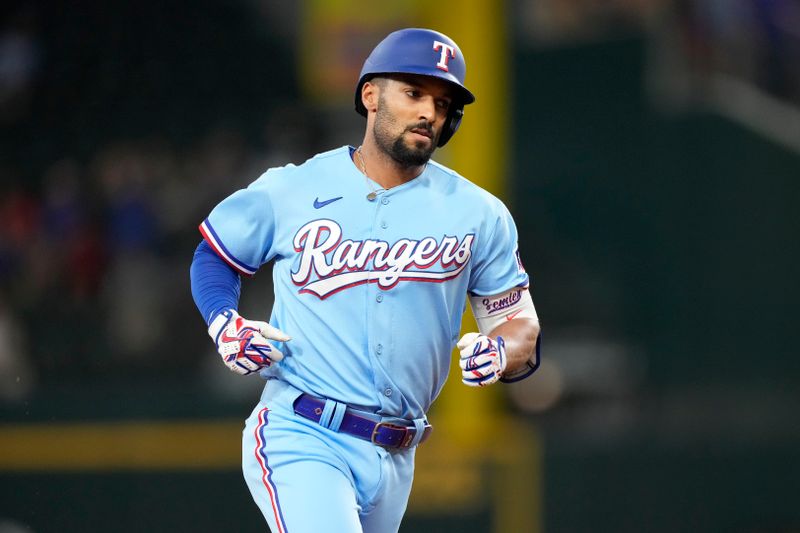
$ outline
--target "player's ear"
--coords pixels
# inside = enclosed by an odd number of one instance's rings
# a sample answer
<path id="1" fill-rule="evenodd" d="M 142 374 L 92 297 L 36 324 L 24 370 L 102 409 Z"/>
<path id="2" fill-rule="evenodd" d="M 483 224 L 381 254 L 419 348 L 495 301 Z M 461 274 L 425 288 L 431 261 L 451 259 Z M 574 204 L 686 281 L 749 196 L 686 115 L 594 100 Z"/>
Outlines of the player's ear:
<path id="1" fill-rule="evenodd" d="M 377 105 L 380 88 L 379 84 L 372 81 L 368 81 L 363 84 L 361 94 L 363 106 L 370 112 L 377 112 Z"/>

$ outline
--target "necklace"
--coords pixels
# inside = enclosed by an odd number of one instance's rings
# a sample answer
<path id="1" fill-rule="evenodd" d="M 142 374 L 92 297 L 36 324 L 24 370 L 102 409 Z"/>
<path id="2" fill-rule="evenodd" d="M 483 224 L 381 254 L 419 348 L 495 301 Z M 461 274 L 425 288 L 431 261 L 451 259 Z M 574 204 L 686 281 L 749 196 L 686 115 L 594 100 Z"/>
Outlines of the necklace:
<path id="1" fill-rule="evenodd" d="M 366 169 L 366 166 L 363 157 L 361 144 L 355 151 L 358 160 L 357 162 L 357 166 L 364 176 L 367 183 L 371 190 L 366 197 L 368 201 L 374 201 L 380 193 L 386 190 L 382 188 L 377 191 L 372 184 Z"/>

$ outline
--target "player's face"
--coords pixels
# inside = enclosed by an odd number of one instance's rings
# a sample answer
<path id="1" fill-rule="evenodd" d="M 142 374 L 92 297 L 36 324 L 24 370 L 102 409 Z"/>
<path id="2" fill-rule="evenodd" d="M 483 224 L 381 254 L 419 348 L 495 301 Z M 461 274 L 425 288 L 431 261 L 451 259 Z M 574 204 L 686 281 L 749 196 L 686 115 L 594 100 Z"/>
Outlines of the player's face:
<path id="1" fill-rule="evenodd" d="M 452 91 L 446 82 L 431 77 L 410 75 L 390 78 L 381 83 L 377 109 L 373 132 L 378 147 L 404 167 L 420 166 L 427 163 L 435 149 L 452 100 Z"/>

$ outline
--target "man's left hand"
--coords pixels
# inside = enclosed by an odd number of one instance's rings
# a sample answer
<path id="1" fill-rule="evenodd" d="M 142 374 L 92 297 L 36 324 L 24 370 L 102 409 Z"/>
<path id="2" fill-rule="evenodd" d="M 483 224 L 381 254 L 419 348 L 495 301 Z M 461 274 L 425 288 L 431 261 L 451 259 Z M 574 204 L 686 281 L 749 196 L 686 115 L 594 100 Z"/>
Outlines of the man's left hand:
<path id="1" fill-rule="evenodd" d="M 468 386 L 479 387 L 490 385 L 498 381 L 506 367 L 507 362 L 505 350 L 505 342 L 499 335 L 496 340 L 481 334 L 472 332 L 464 335 L 457 344 L 461 354 L 460 365 L 462 372 L 462 382 Z"/>

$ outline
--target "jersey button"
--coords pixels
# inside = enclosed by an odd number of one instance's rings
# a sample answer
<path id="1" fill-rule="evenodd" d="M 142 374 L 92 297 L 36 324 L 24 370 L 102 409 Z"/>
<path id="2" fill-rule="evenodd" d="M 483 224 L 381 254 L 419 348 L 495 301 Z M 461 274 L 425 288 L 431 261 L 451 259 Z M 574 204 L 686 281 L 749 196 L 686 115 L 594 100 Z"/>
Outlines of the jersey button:
<path id="1" fill-rule="evenodd" d="M 380 223 L 382 224 L 380 225 L 382 229 L 386 229 L 388 226 L 388 224 L 384 221 Z"/>
<path id="2" fill-rule="evenodd" d="M 377 344 L 375 348 L 375 352 L 378 354 L 381 354 L 383 349 L 382 344 Z"/>
<path id="3" fill-rule="evenodd" d="M 390 201 L 388 198 L 384 197 L 385 198 L 382 198 L 381 202 L 383 205 L 387 205 Z"/>
<path id="4" fill-rule="evenodd" d="M 384 395 L 388 397 L 389 397 L 393 394 L 393 390 L 390 388 L 388 388 L 384 390 Z"/>
<path id="5" fill-rule="evenodd" d="M 376 297 L 376 301 L 380 303 L 381 302 L 383 301 L 383 296 L 382 294 L 378 294 Z"/>

